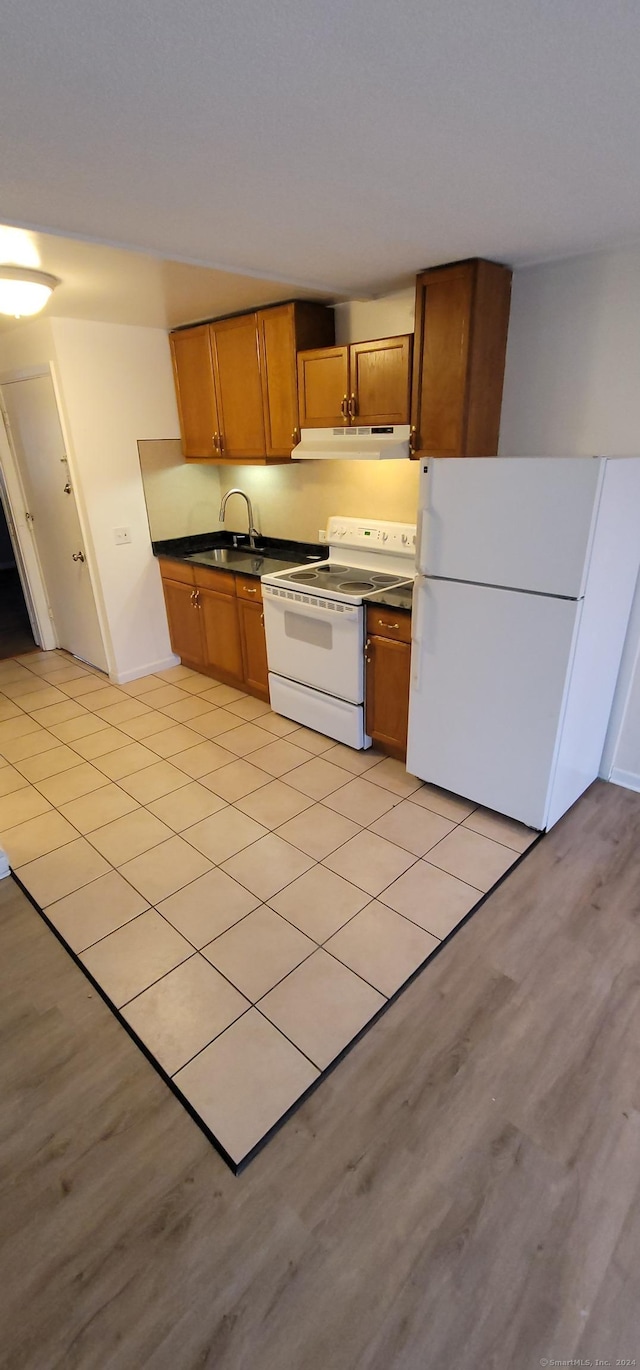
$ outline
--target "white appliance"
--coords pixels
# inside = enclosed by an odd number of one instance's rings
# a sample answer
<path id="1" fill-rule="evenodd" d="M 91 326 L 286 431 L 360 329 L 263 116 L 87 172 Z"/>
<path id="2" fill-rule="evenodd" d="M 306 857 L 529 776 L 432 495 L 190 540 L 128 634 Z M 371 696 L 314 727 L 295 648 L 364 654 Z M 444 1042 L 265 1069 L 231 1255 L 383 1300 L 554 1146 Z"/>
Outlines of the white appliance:
<path id="1" fill-rule="evenodd" d="M 597 776 L 640 562 L 640 458 L 532 458 L 432 459 L 421 463 L 417 563 L 412 622 L 412 661 L 407 768 L 415 775 L 541 830 L 552 826 Z"/>
<path id="2" fill-rule="evenodd" d="M 372 460 L 410 458 L 410 425 L 395 426 L 378 425 L 370 427 L 309 428 L 301 430 L 300 441 L 292 450 L 292 460 L 310 459 L 349 459 Z"/>
<path id="3" fill-rule="evenodd" d="M 273 709 L 287 717 L 350 746 L 361 749 L 372 745 L 364 730 L 364 600 L 373 593 L 412 581 L 416 539 L 415 525 L 332 517 L 328 525 L 328 560 L 262 576 L 263 607 L 269 670 L 270 699 Z"/>

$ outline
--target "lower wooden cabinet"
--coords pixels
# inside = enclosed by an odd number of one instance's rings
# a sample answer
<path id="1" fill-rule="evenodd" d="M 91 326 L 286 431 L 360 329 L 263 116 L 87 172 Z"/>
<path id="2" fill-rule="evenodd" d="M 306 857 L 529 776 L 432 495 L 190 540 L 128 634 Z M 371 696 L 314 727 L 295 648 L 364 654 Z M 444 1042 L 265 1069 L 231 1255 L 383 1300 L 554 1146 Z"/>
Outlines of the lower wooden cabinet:
<path id="1" fill-rule="evenodd" d="M 163 586 L 172 646 L 175 653 L 193 665 L 204 665 L 205 657 L 201 617 L 198 611 L 196 593 L 193 587 L 167 579 L 163 579 Z"/>
<path id="2" fill-rule="evenodd" d="M 269 700 L 266 645 L 262 612 L 261 586 L 257 579 L 164 558 L 159 558 L 172 649 L 185 664 L 227 684 L 234 685 L 264 700 Z"/>
<path id="3" fill-rule="evenodd" d="M 400 760 L 406 758 L 411 658 L 411 614 L 405 610 L 391 610 L 369 606 L 367 611 L 366 672 L 366 732 L 381 749 Z"/>
<path id="4" fill-rule="evenodd" d="M 196 591 L 199 609 L 201 613 L 205 647 L 205 663 L 210 672 L 215 672 L 216 678 L 229 684 L 242 685 L 244 680 L 243 659 L 239 623 L 235 595 L 220 593 L 208 588 L 198 587 Z"/>
<path id="5" fill-rule="evenodd" d="M 261 587 L 260 582 L 253 578 L 238 576 L 236 582 L 237 600 L 244 669 L 244 688 L 256 696 L 269 701 L 268 667 Z"/>

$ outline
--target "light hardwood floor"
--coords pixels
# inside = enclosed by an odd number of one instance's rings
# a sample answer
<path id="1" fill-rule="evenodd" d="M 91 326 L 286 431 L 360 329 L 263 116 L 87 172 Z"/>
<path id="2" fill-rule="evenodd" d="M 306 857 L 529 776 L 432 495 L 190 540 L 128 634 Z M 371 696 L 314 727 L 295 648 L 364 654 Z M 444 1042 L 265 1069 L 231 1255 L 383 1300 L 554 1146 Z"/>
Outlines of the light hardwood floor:
<path id="1" fill-rule="evenodd" d="M 232 1175 L 10 879 L 0 883 L 1 1166 L 3 1211 L 0 1280 L 3 1304 L 0 1362 L 13 1370 L 197 1370 L 481 1370 L 526 1370 L 552 1358 L 640 1358 L 640 796 L 599 782 L 496 892 L 238 1179 Z"/>

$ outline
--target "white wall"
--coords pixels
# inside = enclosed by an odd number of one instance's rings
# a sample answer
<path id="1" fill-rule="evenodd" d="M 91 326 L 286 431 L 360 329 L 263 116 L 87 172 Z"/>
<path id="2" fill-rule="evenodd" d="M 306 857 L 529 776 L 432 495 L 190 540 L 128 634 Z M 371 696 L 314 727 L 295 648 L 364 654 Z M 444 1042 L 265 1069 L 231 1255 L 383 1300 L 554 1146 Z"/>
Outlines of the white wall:
<path id="1" fill-rule="evenodd" d="M 595 254 L 519 271 L 514 276 L 500 441 L 500 455 L 568 455 L 581 454 L 640 455 L 640 247 L 612 253 Z M 604 759 L 603 772 L 640 790 L 640 587 L 636 595 Z"/>
<path id="2" fill-rule="evenodd" d="M 152 553 L 136 441 L 146 438 L 177 438 L 179 430 L 168 339 L 164 330 L 64 319 L 43 319 L 12 328 L 0 336 L 0 377 L 48 364 L 52 367 L 99 616 L 111 677 L 123 681 L 172 663 L 159 571 Z M 129 545 L 115 545 L 114 528 L 130 527 L 132 540 Z"/>
<path id="3" fill-rule="evenodd" d="M 55 361 L 55 348 L 51 320 L 45 317 L 21 324 L 12 324 L 0 334 L 0 381 L 12 378 L 16 372 L 45 366 Z"/>
<path id="4" fill-rule="evenodd" d="M 419 463 L 407 461 L 345 461 L 327 460 L 294 462 L 271 467 L 220 467 L 220 478 L 223 491 L 239 486 L 250 496 L 257 525 L 264 535 L 317 543 L 319 530 L 324 530 L 331 514 L 414 523 L 416 519 Z M 247 520 L 245 503 L 239 499 L 230 501 L 225 526 L 235 531 L 246 532 Z"/>
<path id="5" fill-rule="evenodd" d="M 111 676 L 121 682 L 173 662 L 170 646 L 158 567 L 152 553 L 137 448 L 138 439 L 175 438 L 179 432 L 168 339 L 163 330 L 66 319 L 52 320 L 63 413 L 72 447 L 79 493 L 89 525 L 109 638 L 107 646 Z M 131 544 L 119 546 L 114 541 L 114 529 L 127 526 L 131 532 Z"/>
<path id="6" fill-rule="evenodd" d="M 138 446 L 151 539 L 155 542 L 209 532 L 219 527 L 218 515 L 221 497 L 220 468 L 216 465 L 198 462 L 188 462 L 183 458 L 180 439 L 139 441 Z"/>
<path id="7" fill-rule="evenodd" d="M 404 289 L 372 300 L 355 300 L 338 304 L 335 310 L 336 332 L 336 342 L 340 344 L 353 343 L 414 332 L 415 308 L 415 284 Z"/>

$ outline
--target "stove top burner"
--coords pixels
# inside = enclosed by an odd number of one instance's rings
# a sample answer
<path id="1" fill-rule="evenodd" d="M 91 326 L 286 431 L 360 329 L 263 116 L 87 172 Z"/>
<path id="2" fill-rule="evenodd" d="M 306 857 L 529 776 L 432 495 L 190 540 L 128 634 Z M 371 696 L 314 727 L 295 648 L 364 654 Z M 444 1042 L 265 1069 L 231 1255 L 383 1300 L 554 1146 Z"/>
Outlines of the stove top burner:
<path id="1" fill-rule="evenodd" d="M 312 567 L 300 567 L 276 575 L 274 582 L 278 584 L 286 583 L 293 587 L 298 586 L 314 595 L 345 598 L 359 601 L 379 588 L 387 589 L 405 581 L 408 577 L 397 572 L 372 570 L 366 568 L 325 561 L 316 564 Z"/>
<path id="2" fill-rule="evenodd" d="M 376 584 L 373 580 L 353 579 L 344 580 L 338 579 L 336 588 L 341 591 L 354 594 L 364 594 L 376 589 Z"/>

